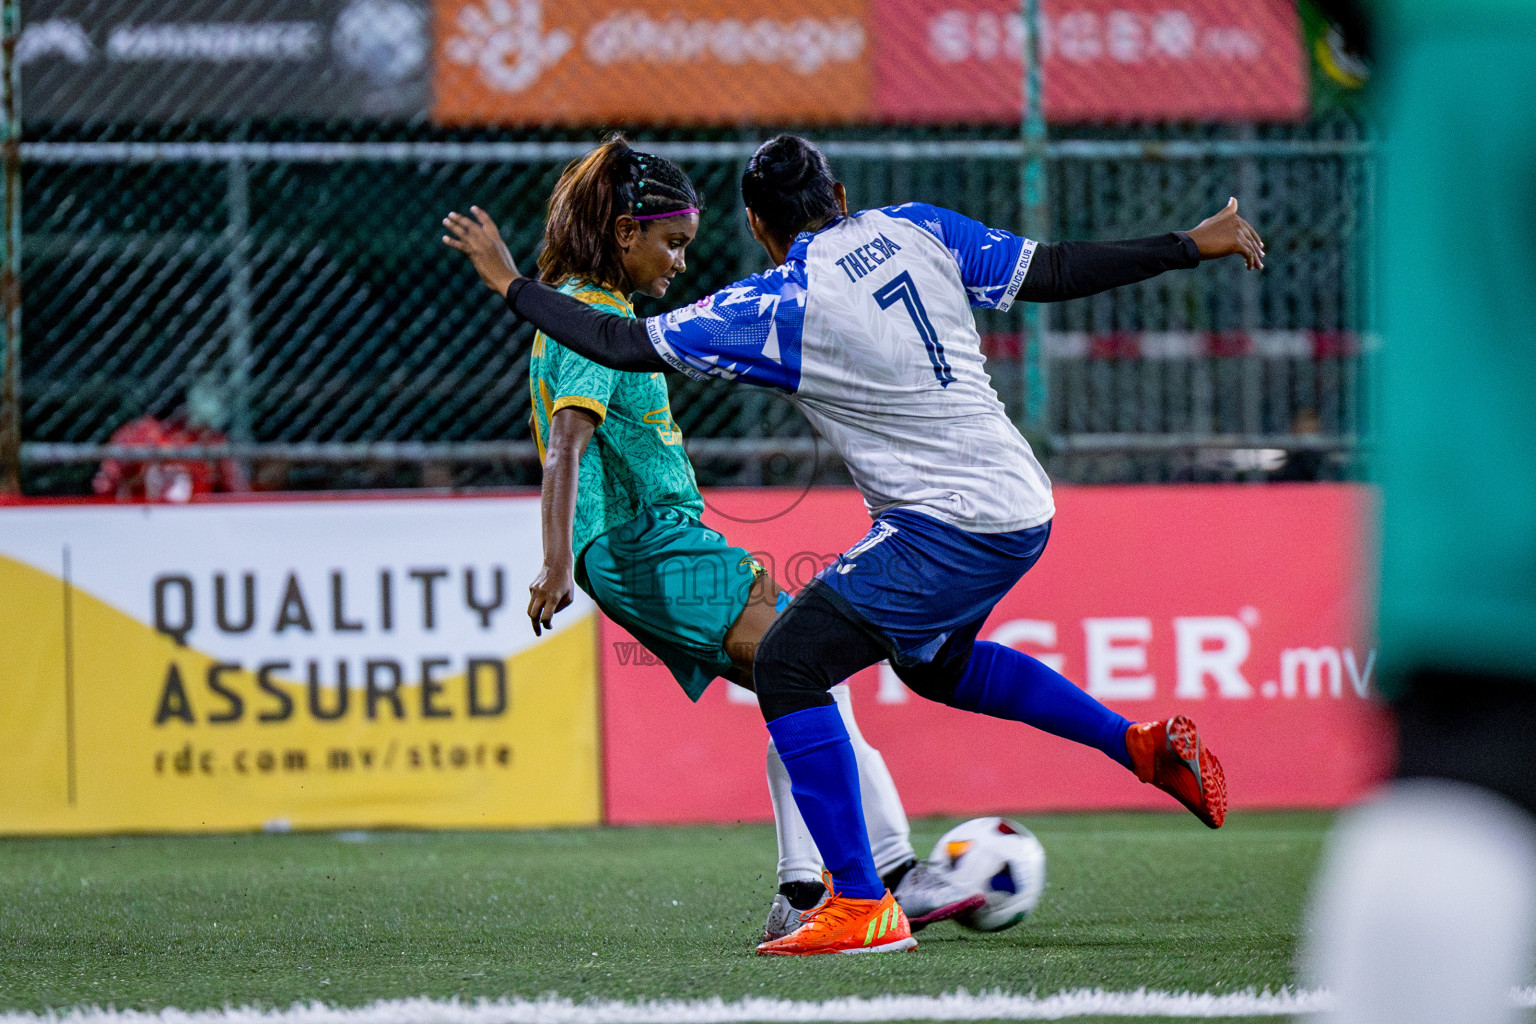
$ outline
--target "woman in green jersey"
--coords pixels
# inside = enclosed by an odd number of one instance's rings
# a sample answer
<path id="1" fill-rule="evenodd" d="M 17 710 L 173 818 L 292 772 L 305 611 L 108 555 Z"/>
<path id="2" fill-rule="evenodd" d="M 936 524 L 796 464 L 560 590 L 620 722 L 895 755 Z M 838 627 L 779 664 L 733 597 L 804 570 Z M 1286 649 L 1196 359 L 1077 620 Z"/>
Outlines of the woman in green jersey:
<path id="1" fill-rule="evenodd" d="M 544 464 L 543 513 L 544 566 L 533 584 L 528 612 L 536 632 L 551 625 L 553 615 L 569 604 L 577 584 L 664 662 L 695 701 L 715 676 L 750 684 L 752 655 L 764 629 L 772 620 L 779 589 L 751 556 L 699 522 L 704 506 L 671 409 L 663 374 L 607 370 L 538 333 L 529 366 L 534 432 Z M 629 297 L 637 292 L 660 298 L 686 266 L 685 252 L 698 230 L 700 202 L 690 180 L 673 162 L 635 151 L 617 137 L 568 167 L 552 194 L 539 267 L 542 279 L 587 303 L 633 317 Z"/>
<path id="2" fill-rule="evenodd" d="M 700 522 L 704 504 L 671 409 L 663 374 L 614 371 L 592 362 L 540 333 L 535 338 L 529 369 L 534 431 L 544 468 L 542 499 L 543 568 L 530 587 L 529 617 L 537 634 L 570 602 L 577 586 L 666 665 L 690 698 L 696 701 L 716 676 L 752 687 L 752 661 L 758 642 L 787 598 L 755 557 Z M 661 297 L 686 266 L 685 251 L 698 232 L 701 202 L 688 176 L 673 162 L 633 149 L 617 135 L 568 167 L 551 194 L 539 277 L 582 301 L 622 315 L 634 316 L 629 297 L 637 293 Z M 916 926 L 960 914 L 983 901 L 915 863 L 904 811 L 882 758 L 860 735 L 844 689 L 836 696 L 857 750 L 866 816 L 879 868 Z M 788 776 L 770 743 L 767 767 L 780 843 L 780 885 L 764 934 L 769 938 L 792 931 L 821 897 L 820 859 L 790 795 Z"/>

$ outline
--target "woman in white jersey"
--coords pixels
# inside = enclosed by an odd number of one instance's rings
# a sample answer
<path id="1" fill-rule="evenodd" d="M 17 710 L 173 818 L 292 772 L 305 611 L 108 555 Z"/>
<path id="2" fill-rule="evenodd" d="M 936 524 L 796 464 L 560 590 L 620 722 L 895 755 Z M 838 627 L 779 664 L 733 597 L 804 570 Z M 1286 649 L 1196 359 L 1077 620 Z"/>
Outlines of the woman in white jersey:
<path id="1" fill-rule="evenodd" d="M 487 216 L 449 214 L 450 244 L 471 256 L 485 284 L 504 295 L 512 312 L 587 357 L 618 369 L 672 370 L 783 389 L 844 459 L 874 521 L 869 534 L 812 582 L 763 636 L 753 669 L 761 709 L 792 781 L 794 796 L 831 876 L 831 894 L 792 934 L 758 946 L 759 953 L 789 955 L 902 950 L 916 946 L 905 919 L 876 873 L 859 809 L 858 771 L 846 731 L 827 690 L 852 673 L 887 657 L 903 681 L 919 694 L 954 707 L 1021 722 L 1093 747 L 1176 797 L 1212 829 L 1225 819 L 1226 787 L 1220 766 L 1186 716 L 1132 724 L 1023 652 L 975 639 L 988 613 L 1044 552 L 1054 511 L 1049 480 L 989 386 L 971 307 L 1076 298 L 1225 255 L 1240 255 L 1254 270 L 1262 266 L 1263 243 L 1236 211 L 1236 202 L 1190 231 L 1119 242 L 1038 244 L 928 204 L 912 203 L 848 214 L 845 194 L 819 151 L 804 139 L 781 135 L 760 147 L 743 175 L 742 191 L 754 235 L 777 265 L 685 308 L 639 322 L 605 316 L 522 277 Z"/>

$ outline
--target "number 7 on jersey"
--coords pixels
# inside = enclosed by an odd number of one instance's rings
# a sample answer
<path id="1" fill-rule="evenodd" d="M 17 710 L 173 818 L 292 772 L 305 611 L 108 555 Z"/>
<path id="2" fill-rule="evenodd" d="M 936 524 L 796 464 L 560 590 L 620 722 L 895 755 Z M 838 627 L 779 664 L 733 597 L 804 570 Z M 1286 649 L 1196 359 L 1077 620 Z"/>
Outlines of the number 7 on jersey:
<path id="1" fill-rule="evenodd" d="M 914 282 L 908 271 L 904 271 L 875 291 L 873 296 L 881 309 L 889 309 L 899 302 L 903 305 L 925 347 L 936 378 L 944 388 L 955 379 L 945 358 L 944 351 Z"/>

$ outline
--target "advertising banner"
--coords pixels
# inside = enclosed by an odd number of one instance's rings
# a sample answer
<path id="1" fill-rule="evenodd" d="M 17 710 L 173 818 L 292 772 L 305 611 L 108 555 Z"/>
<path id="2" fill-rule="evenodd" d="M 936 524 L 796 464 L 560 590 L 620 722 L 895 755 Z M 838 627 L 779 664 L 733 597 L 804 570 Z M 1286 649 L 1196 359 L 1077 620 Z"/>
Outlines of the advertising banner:
<path id="1" fill-rule="evenodd" d="M 645 123 L 736 124 L 746 122 L 826 123 L 859 120 L 870 110 L 870 56 L 864 0 L 782 0 L 769 6 L 747 0 L 641 0 L 620 4 L 598 0 L 436 0 L 434 7 L 436 47 L 433 118 L 441 124 L 533 125 L 555 123 L 586 125 Z"/>
<path id="2" fill-rule="evenodd" d="M 555 631 L 535 640 L 524 614 L 526 588 L 539 566 L 537 498 L 499 498 L 293 501 L 152 506 L 0 506 L 0 834 L 394 826 L 491 827 L 596 823 L 599 818 L 597 700 L 593 606 L 581 595 Z"/>
<path id="3" fill-rule="evenodd" d="M 1308 110 L 1307 73 L 1296 10 L 1289 0 L 1043 0 L 1043 114 L 1052 122 L 1119 120 L 1267 120 L 1300 118 Z M 1015 121 L 1021 116 L 1026 34 L 1019 4 L 1010 0 L 871 0 L 874 24 L 875 115 L 888 121 Z"/>
<path id="4" fill-rule="evenodd" d="M 1019 5 L 1008 0 L 788 0 L 769 9 L 739 0 L 640 0 L 623 6 L 589 0 L 436 0 L 433 114 L 439 123 L 503 125 L 665 123 L 1009 122 L 1020 118 L 1026 33 Z M 1292 119 L 1306 115 L 1307 75 L 1296 12 L 1289 0 L 1047 0 L 1044 6 L 1045 115 L 1053 121 L 1205 119 Z"/>
<path id="5" fill-rule="evenodd" d="M 1351 484 L 1059 488 L 1052 537 L 1043 559 L 996 609 L 980 636 L 1038 656 L 1132 721 L 1190 714 L 1225 765 L 1233 808 L 1333 806 L 1355 799 L 1387 772 L 1392 753 L 1381 711 L 1371 702 L 1375 653 L 1367 625 L 1367 530 L 1372 492 Z M 754 821 L 772 817 L 763 774 L 767 734 L 752 694 L 717 681 L 695 706 L 633 639 L 605 620 L 600 633 L 604 683 L 605 787 L 608 820 L 615 822 Z M 1104 755 L 1022 726 L 950 709 L 915 696 L 883 665 L 852 678 L 853 705 L 865 736 L 881 750 L 911 814 L 1176 807 L 1168 796 L 1140 782 Z M 796 589 L 868 530 L 868 518 L 852 490 L 791 491 L 711 491 L 706 521 L 763 558 L 784 587 Z"/>
<path id="6" fill-rule="evenodd" d="M 26 5 L 17 53 L 28 120 L 38 122 L 273 117 L 409 120 L 427 111 L 442 125 L 804 124 L 1014 121 L 1020 116 L 1026 32 L 1018 4 L 1007 0 L 783 0 L 770 6 L 733 0 L 252 0 L 34 0 Z M 1295 7 L 1287 0 L 1047 0 L 1044 4 L 1045 114 L 1053 121 L 1177 119 L 1286 119 L 1304 116 L 1308 100 L 1307 69 Z"/>
<path id="7" fill-rule="evenodd" d="M 17 52 L 27 121 L 171 120 L 280 116 L 405 119 L 426 110 L 431 50 L 427 6 L 415 0 L 207 0 L 27 0 Z"/>

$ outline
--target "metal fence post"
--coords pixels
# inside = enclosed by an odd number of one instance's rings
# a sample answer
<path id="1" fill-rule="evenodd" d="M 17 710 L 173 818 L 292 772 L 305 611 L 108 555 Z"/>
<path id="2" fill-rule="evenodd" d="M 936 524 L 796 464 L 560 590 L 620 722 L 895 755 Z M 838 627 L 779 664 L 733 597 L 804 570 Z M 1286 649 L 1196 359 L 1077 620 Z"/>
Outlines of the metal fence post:
<path id="1" fill-rule="evenodd" d="M 1253 436 L 1263 433 L 1262 393 L 1264 370 L 1263 357 L 1255 351 L 1240 358 L 1240 421 L 1242 431 Z M 1254 157 L 1248 155 L 1237 162 L 1235 183 L 1240 207 L 1251 221 L 1263 223 L 1263 212 L 1258 204 L 1262 193 L 1258 163 Z M 1242 272 L 1239 278 L 1240 284 L 1239 328 L 1249 339 L 1262 325 L 1262 281 L 1257 274 Z M 1257 134 L 1253 125 L 1243 125 L 1236 136 L 1243 141 L 1252 141 Z M 1277 426 L 1279 432 L 1294 433 L 1294 422 Z"/>
<path id="2" fill-rule="evenodd" d="M 1043 17 L 1040 0 L 1023 0 L 1022 15 L 1024 22 L 1022 63 L 1024 67 L 1022 86 L 1024 97 L 1021 131 L 1024 157 L 1022 169 L 1022 192 L 1023 234 L 1040 242 L 1049 238 L 1049 211 L 1046 192 L 1046 152 L 1047 134 L 1043 111 Z M 1024 334 L 1022 348 L 1025 399 L 1021 425 L 1041 434 L 1046 432 L 1048 383 L 1045 351 L 1046 311 L 1041 304 L 1025 303 L 1022 312 Z"/>
<path id="3" fill-rule="evenodd" d="M 4 0 L 0 28 L 0 147 L 3 151 L 3 239 L 0 243 L 0 319 L 4 345 L 0 350 L 0 383 L 0 492 L 20 493 L 21 413 L 21 325 L 20 117 L 19 70 L 16 59 L 16 47 L 20 31 L 19 0 Z"/>
<path id="4" fill-rule="evenodd" d="M 238 157 L 230 160 L 227 166 L 228 243 L 227 256 L 229 277 L 227 323 L 228 331 L 226 399 L 230 409 L 229 438 L 236 442 L 248 442 L 253 439 L 250 403 L 250 378 L 252 339 L 252 312 L 250 246 L 249 162 Z"/>
<path id="5" fill-rule="evenodd" d="M 1360 352 L 1360 378 L 1355 380 L 1355 414 L 1348 426 L 1340 429 L 1362 445 L 1363 455 L 1355 467 L 1355 478 L 1376 480 L 1375 443 L 1381 422 L 1380 313 L 1377 269 L 1379 224 L 1377 214 L 1378 165 L 1373 154 L 1361 159 L 1360 210 L 1357 216 L 1355 245 L 1350 249 L 1360 276 L 1357 285 L 1360 297 L 1358 315 L 1354 325 Z"/>

